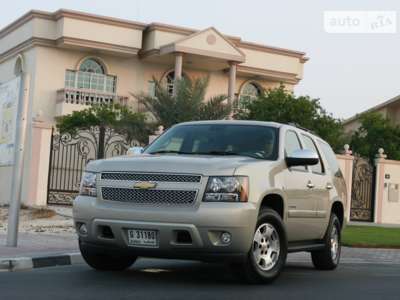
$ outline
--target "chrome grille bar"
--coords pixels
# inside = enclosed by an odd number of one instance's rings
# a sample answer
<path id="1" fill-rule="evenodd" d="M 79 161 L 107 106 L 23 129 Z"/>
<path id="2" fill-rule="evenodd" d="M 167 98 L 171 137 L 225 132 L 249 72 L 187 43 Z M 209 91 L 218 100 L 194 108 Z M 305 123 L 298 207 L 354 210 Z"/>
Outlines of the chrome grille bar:
<path id="1" fill-rule="evenodd" d="M 131 203 L 136 204 L 159 205 L 190 205 L 194 203 L 196 199 L 197 191 L 195 190 L 147 190 L 127 188 L 103 187 L 101 188 L 103 200 L 115 201 Z"/>
<path id="2" fill-rule="evenodd" d="M 105 172 L 101 174 L 101 179 L 106 180 L 132 181 L 142 181 L 165 182 L 201 182 L 201 176 L 199 175 L 172 174 L 152 173 L 146 173 L 114 172 Z"/>

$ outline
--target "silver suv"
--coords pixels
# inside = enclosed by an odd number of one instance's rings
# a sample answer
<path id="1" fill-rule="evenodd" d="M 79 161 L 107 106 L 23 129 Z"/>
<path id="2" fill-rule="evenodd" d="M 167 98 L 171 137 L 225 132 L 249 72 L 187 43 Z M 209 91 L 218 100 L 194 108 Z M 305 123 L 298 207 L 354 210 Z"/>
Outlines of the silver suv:
<path id="1" fill-rule="evenodd" d="M 145 149 L 143 154 L 95 161 L 89 163 L 82 179 L 80 194 L 74 201 L 74 219 L 78 234 L 81 253 L 88 264 L 97 270 L 122 270 L 131 266 L 138 257 L 180 258 L 197 260 L 225 262 L 231 265 L 250 282 L 270 282 L 280 274 L 289 252 L 309 251 L 315 268 L 326 270 L 335 269 L 339 263 L 341 246 L 341 230 L 344 225 L 346 190 L 344 181 L 333 151 L 325 141 L 309 132 L 292 126 L 275 123 L 251 121 L 203 121 L 183 123 L 172 127 Z"/>

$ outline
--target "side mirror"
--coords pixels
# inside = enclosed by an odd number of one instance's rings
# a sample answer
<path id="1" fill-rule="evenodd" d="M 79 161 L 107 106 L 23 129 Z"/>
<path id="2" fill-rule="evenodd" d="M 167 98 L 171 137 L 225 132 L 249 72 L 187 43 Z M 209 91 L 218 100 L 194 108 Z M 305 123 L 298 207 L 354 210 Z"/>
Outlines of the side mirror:
<path id="1" fill-rule="evenodd" d="M 136 147 L 132 147 L 128 149 L 127 154 L 127 155 L 132 156 L 134 156 L 139 155 L 143 153 L 144 149 L 143 147 L 139 147 L 135 146 Z"/>
<path id="2" fill-rule="evenodd" d="M 307 149 L 299 149 L 301 150 L 296 150 L 288 156 L 286 158 L 286 163 L 288 167 L 297 166 L 303 166 L 314 165 L 318 164 L 319 160 L 319 156 L 318 155 L 315 151 Z"/>

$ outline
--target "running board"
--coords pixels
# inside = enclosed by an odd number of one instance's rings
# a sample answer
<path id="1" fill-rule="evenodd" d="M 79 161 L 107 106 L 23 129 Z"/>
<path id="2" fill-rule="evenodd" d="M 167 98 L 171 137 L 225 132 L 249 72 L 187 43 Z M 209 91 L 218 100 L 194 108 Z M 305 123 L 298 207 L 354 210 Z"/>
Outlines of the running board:
<path id="1" fill-rule="evenodd" d="M 288 247 L 288 251 L 289 253 L 296 252 L 309 251 L 322 250 L 325 248 L 325 244 L 320 241 L 312 241 L 308 242 L 297 242 L 289 243 Z"/>

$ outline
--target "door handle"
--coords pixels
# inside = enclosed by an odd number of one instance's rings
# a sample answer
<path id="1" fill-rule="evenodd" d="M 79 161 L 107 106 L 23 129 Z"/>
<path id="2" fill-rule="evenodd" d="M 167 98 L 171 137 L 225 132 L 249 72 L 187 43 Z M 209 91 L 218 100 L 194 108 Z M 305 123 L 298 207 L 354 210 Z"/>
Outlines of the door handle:
<path id="1" fill-rule="evenodd" d="M 329 190 L 333 188 L 333 185 L 330 183 L 329 182 L 326 186 L 326 189 Z"/>
<path id="2" fill-rule="evenodd" d="M 315 186 L 310 180 L 307 184 L 307 187 L 310 188 L 310 189 L 315 187 Z"/>

